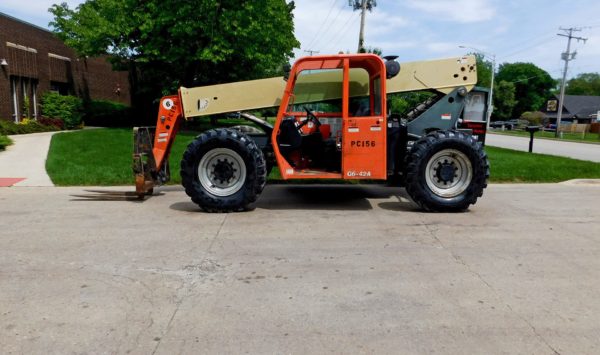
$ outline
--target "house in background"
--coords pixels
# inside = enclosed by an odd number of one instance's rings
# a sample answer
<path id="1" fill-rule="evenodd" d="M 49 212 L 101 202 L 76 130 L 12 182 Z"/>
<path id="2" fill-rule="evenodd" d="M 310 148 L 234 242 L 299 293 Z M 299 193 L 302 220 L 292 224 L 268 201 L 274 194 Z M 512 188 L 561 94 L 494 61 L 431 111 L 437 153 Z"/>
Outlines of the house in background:
<path id="1" fill-rule="evenodd" d="M 600 96 L 567 95 L 565 95 L 564 100 L 561 121 L 568 122 L 572 122 L 576 121 L 581 124 L 586 124 L 591 123 L 593 115 L 600 111 Z M 554 97 L 549 99 L 541 110 L 546 116 L 550 123 L 556 123 L 559 104 L 559 96 L 557 95 Z"/>
<path id="2" fill-rule="evenodd" d="M 131 105 L 128 74 L 126 71 L 113 71 L 110 63 L 104 58 L 81 58 L 48 30 L 22 21 L 0 12 L 0 119 L 18 122 L 25 118 L 36 118 L 41 115 L 40 98 L 46 92 L 53 91 L 65 95 L 74 95 L 85 99 L 113 101 Z"/>

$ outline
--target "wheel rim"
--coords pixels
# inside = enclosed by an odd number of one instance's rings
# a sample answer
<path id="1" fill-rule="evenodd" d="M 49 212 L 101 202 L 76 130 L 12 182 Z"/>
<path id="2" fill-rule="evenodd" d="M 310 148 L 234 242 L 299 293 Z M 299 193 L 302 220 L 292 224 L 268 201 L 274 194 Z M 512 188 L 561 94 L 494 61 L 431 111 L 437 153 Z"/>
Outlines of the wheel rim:
<path id="1" fill-rule="evenodd" d="M 426 184 L 433 193 L 441 197 L 448 198 L 454 197 L 459 195 L 466 190 L 472 181 L 473 173 L 472 165 L 469 159 L 463 152 L 453 149 L 445 149 L 435 153 L 429 160 L 426 169 Z"/>
<path id="2" fill-rule="evenodd" d="M 233 194 L 240 190 L 244 184 L 246 177 L 246 169 L 244 161 L 238 153 L 230 149 L 224 148 L 216 148 L 206 153 L 202 158 L 198 166 L 198 176 L 200 184 L 210 193 L 217 196 L 228 196 Z"/>

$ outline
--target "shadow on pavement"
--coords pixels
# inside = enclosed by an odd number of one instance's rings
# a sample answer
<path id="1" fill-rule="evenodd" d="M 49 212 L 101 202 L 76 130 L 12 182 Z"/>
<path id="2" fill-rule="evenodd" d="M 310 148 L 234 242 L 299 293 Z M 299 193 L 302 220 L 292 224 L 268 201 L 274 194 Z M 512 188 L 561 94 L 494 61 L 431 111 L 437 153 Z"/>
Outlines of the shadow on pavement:
<path id="1" fill-rule="evenodd" d="M 371 210 L 375 204 L 381 208 L 402 211 L 418 210 L 417 206 L 410 201 L 403 188 L 384 186 L 386 185 L 270 185 L 265 191 L 254 207 L 270 210 L 292 210 L 296 209 L 319 210 L 346 210 L 350 211 Z M 390 199 L 391 197 L 396 201 L 392 201 L 378 203 L 368 199 Z"/>
<path id="2" fill-rule="evenodd" d="M 383 210 L 422 212 L 417 205 L 412 202 L 403 188 L 372 184 L 366 185 L 341 185 L 302 185 L 274 184 L 266 186 L 258 201 L 250 206 L 251 210 L 255 209 L 276 210 L 326 210 L 359 211 L 372 210 L 375 205 Z M 185 212 L 202 212 L 199 206 L 189 200 L 175 203 L 169 206 L 173 210 Z M 392 199 L 392 201 L 376 202 L 368 199 Z"/>
<path id="3" fill-rule="evenodd" d="M 177 211 L 188 212 L 203 212 L 198 205 L 197 205 L 191 201 L 187 201 L 189 202 L 179 202 L 175 203 L 168 207 L 170 208 Z"/>
<path id="4" fill-rule="evenodd" d="M 139 203 L 143 203 L 149 196 L 144 199 L 139 199 L 137 195 L 134 191 L 121 191 L 99 190 L 83 190 L 89 194 L 74 194 L 70 196 L 75 197 L 70 201 L 125 201 Z M 157 196 L 164 195 L 164 192 L 156 192 L 151 196 Z"/>

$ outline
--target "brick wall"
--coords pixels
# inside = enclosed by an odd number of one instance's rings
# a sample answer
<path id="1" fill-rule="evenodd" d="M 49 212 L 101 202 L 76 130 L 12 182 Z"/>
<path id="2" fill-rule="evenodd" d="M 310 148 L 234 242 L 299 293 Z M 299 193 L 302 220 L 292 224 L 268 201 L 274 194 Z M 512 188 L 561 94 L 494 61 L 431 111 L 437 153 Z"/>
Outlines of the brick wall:
<path id="1" fill-rule="evenodd" d="M 128 73 L 113 71 L 110 63 L 104 58 L 79 58 L 76 53 L 50 32 L 38 27 L 0 13 L 0 60 L 5 59 L 9 65 L 0 67 L 0 119 L 14 120 L 13 95 L 11 86 L 17 86 L 17 99 L 19 107 L 19 120 L 23 117 L 26 102 L 29 101 L 29 114 L 33 115 L 33 86 L 37 84 L 37 113 L 41 112 L 39 105 L 41 96 L 52 89 L 61 88 L 74 95 L 84 98 L 108 100 L 119 102 L 130 105 L 131 101 L 129 89 Z"/>

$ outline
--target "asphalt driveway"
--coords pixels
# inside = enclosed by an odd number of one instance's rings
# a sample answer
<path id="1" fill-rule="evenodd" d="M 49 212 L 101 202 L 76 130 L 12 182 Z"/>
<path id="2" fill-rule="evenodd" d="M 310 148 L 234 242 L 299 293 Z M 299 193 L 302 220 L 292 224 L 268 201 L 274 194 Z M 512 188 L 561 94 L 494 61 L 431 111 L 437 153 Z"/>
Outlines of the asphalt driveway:
<path id="1" fill-rule="evenodd" d="M 268 186 L 253 212 L 209 215 L 198 211 L 179 187 L 167 187 L 145 202 L 136 201 L 130 188 L 5 188 L 0 191 L 0 338 L 3 353 L 133 353 L 137 354 L 206 353 L 508 353 L 598 353 L 600 346 L 600 257 L 599 183 L 582 182 L 578 184 L 492 185 L 469 213 L 451 214 L 422 213 L 406 197 L 404 190 L 377 186 Z"/>

